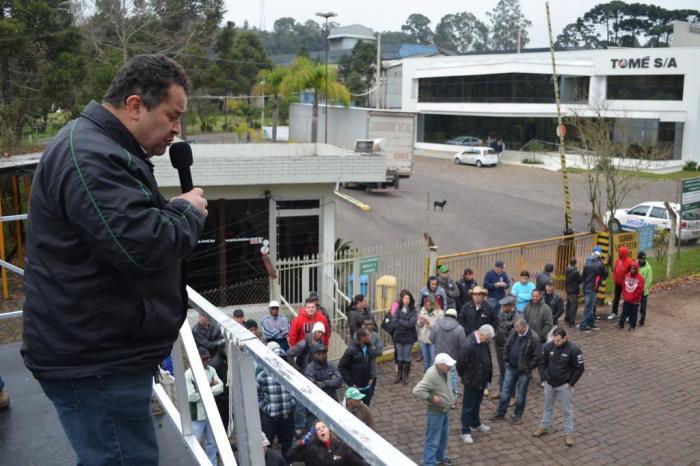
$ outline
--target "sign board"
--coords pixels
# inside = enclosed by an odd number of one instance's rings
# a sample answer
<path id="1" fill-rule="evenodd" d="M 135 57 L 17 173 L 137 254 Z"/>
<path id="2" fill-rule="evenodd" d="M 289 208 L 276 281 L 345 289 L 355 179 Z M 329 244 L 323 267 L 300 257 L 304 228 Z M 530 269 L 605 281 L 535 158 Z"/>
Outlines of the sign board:
<path id="1" fill-rule="evenodd" d="M 368 257 L 362 257 L 360 260 L 360 274 L 367 274 L 374 273 L 378 272 L 379 266 L 379 256 L 370 256 Z"/>
<path id="2" fill-rule="evenodd" d="M 700 177 L 698 177 L 682 180 L 682 196 L 681 207 L 682 211 L 686 211 L 700 209 Z"/>

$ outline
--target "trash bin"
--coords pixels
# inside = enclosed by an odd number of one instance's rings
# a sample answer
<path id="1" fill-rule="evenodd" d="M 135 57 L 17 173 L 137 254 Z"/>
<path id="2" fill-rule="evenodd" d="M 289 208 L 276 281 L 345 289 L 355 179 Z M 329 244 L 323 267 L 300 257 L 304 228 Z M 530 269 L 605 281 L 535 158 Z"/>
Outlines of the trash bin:
<path id="1" fill-rule="evenodd" d="M 385 275 L 378 278 L 375 283 L 375 307 L 379 310 L 387 310 L 391 308 L 392 303 L 396 300 L 397 282 L 397 277 L 393 276 Z"/>

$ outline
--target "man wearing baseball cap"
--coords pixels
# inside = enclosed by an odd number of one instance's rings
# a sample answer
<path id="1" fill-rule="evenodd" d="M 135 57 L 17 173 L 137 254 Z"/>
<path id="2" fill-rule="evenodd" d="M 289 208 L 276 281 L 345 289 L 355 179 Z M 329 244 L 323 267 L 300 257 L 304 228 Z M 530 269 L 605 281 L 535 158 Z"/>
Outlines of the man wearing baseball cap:
<path id="1" fill-rule="evenodd" d="M 413 392 L 414 397 L 425 402 L 427 407 L 427 419 L 424 446 L 423 465 L 432 466 L 439 464 L 452 465 L 452 460 L 445 455 L 449 433 L 449 413 L 455 403 L 455 396 L 448 378 L 448 374 L 456 364 L 456 360 L 446 353 L 440 353 L 436 355 L 434 365 L 428 368 L 420 382 L 414 387 Z"/>
<path id="2" fill-rule="evenodd" d="M 289 345 L 287 339 L 290 328 L 290 323 L 287 317 L 279 314 L 280 305 L 278 301 L 272 300 L 269 304 L 269 315 L 262 318 L 260 326 L 261 325 L 264 341 L 268 342 L 272 341 L 277 342 L 284 351 L 289 351 Z"/>
<path id="3" fill-rule="evenodd" d="M 605 282 L 608 275 L 608 271 L 602 259 L 602 251 L 600 247 L 596 246 L 591 255 L 586 260 L 582 273 L 582 283 L 584 298 L 584 311 L 582 319 L 579 325 L 579 330 L 585 332 L 589 332 L 596 329 L 594 310 L 597 293 L 601 283 Z"/>
<path id="4" fill-rule="evenodd" d="M 362 401 L 367 396 L 355 387 L 348 387 L 345 392 L 344 396 L 346 409 L 352 414 L 366 424 L 370 428 L 374 428 L 373 416 L 368 406 Z"/>

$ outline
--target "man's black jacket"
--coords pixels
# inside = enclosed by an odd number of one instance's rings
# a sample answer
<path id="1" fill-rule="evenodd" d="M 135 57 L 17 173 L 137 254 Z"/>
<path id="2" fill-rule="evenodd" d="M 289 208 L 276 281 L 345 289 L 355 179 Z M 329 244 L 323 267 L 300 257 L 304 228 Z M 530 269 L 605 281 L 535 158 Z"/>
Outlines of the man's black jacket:
<path id="1" fill-rule="evenodd" d="M 338 364 L 338 369 L 347 385 L 350 386 L 355 385 L 360 388 L 367 386 L 372 377 L 372 348 L 368 345 L 366 353 L 363 350 L 363 345 L 357 342 L 354 342 L 348 346 Z"/>
<path id="2" fill-rule="evenodd" d="M 483 389 L 490 383 L 492 376 L 492 367 L 490 351 L 488 343 L 478 343 L 475 334 L 471 333 L 467 338 L 467 342 L 460 351 L 456 366 L 457 371 L 463 382 L 465 388 L 472 389 Z"/>
<path id="3" fill-rule="evenodd" d="M 517 371 L 520 373 L 528 372 L 538 367 L 541 359 L 542 347 L 539 335 L 531 329 L 529 329 L 525 335 L 521 336 L 515 331 L 512 332 L 505 346 L 504 353 L 504 359 L 507 363 L 509 360 L 510 352 L 516 338 L 520 338 L 520 349 L 517 360 Z"/>
<path id="4" fill-rule="evenodd" d="M 26 294 L 22 353 L 26 366 L 39 380 L 60 380 L 91 376 L 137 372 L 153 368 L 170 352 L 186 314 L 186 303 L 184 259 L 193 250 L 203 229 L 205 216 L 187 201 L 180 199 L 167 202 L 159 192 L 151 165 L 137 141 L 119 120 L 98 103 L 91 102 L 81 116 L 64 127 L 45 150 L 34 176 L 29 210 L 24 288 Z"/>

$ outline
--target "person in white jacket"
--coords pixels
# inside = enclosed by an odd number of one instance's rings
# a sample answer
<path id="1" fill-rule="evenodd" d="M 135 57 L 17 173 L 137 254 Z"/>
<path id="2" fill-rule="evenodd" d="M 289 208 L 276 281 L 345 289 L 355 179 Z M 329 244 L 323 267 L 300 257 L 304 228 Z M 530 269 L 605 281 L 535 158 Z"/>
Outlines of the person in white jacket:
<path id="1" fill-rule="evenodd" d="M 193 431 L 197 439 L 201 440 L 203 434 L 205 438 L 204 450 L 212 465 L 217 465 L 217 459 L 218 449 L 215 442 L 212 430 L 206 415 L 199 391 L 197 389 L 191 367 L 185 372 L 188 400 L 190 403 L 190 413 L 192 417 L 192 425 Z M 208 381 L 214 396 L 220 395 L 224 390 L 224 384 L 218 376 L 214 368 L 209 366 L 210 356 L 209 352 L 206 348 L 198 347 L 199 353 L 206 375 Z"/>

